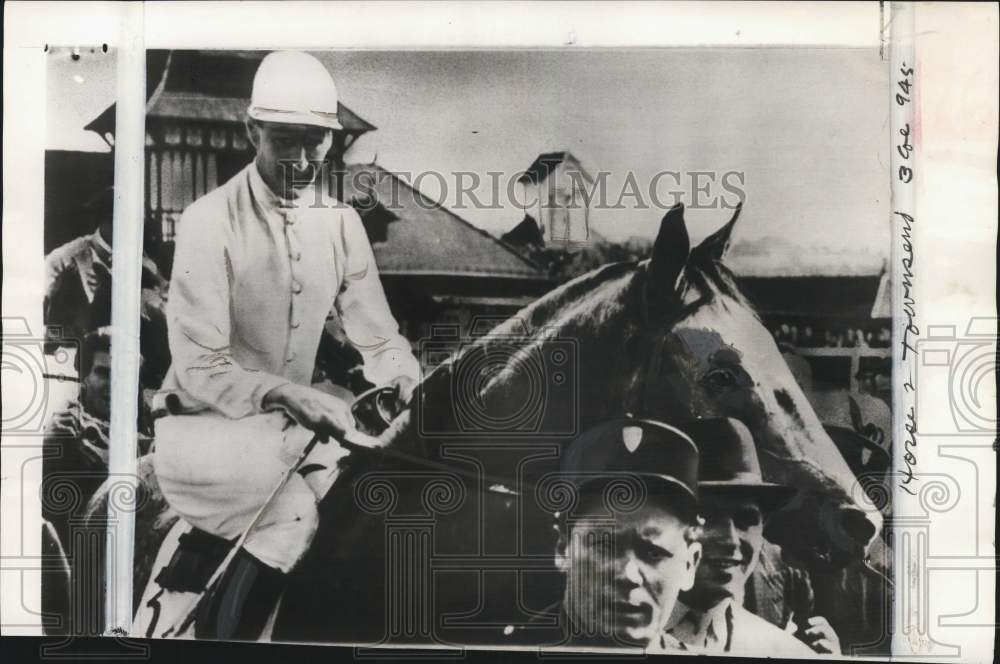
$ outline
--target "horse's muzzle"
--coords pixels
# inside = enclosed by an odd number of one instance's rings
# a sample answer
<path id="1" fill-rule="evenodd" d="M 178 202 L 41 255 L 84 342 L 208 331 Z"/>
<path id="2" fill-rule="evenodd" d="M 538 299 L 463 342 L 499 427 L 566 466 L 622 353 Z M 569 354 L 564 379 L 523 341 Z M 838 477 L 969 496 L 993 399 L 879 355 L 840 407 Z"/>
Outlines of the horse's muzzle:
<path id="1" fill-rule="evenodd" d="M 853 507 L 842 507 L 839 511 L 839 522 L 840 526 L 849 539 L 855 544 L 864 547 L 869 543 L 876 533 L 876 528 L 863 510 Z"/>
<path id="2" fill-rule="evenodd" d="M 777 512 L 768 521 L 764 534 L 769 540 L 787 549 L 797 557 L 818 567 L 841 567 L 863 558 L 865 549 L 877 531 L 876 525 L 869 519 L 865 511 L 849 504 L 825 504 L 808 503 L 804 509 Z"/>

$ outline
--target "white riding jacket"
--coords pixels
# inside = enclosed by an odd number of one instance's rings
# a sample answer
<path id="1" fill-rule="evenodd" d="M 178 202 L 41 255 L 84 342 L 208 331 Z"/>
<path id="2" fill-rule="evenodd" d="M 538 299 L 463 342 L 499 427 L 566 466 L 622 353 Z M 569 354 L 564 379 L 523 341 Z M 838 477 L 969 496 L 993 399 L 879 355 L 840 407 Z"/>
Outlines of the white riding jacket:
<path id="1" fill-rule="evenodd" d="M 401 375 L 419 380 L 419 365 L 388 307 L 367 235 L 357 211 L 312 187 L 291 202 L 276 196 L 262 179 L 253 162 L 226 183 L 193 203 L 183 214 L 177 238 L 168 304 L 166 308 L 172 363 L 157 400 L 160 404 L 166 395 L 176 395 L 182 413 L 211 409 L 234 419 L 260 412 L 265 393 L 284 383 L 310 384 L 321 333 L 328 314 L 335 305 L 349 340 L 363 356 L 365 378 L 379 385 Z"/>

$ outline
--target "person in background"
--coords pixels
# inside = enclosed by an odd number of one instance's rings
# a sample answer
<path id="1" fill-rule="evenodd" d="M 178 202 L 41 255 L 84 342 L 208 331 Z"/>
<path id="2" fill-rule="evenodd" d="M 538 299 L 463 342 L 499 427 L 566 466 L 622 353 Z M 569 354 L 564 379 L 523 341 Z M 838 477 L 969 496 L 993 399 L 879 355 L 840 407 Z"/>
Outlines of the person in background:
<path id="1" fill-rule="evenodd" d="M 43 319 L 46 326 L 46 351 L 51 352 L 55 347 L 77 344 L 90 332 L 111 324 L 112 260 L 114 189 L 108 186 L 84 206 L 84 213 L 95 217 L 100 221 L 94 231 L 57 247 L 45 257 L 45 292 L 43 304 Z M 170 363 L 164 309 L 169 285 L 153 260 L 143 253 L 140 292 L 140 351 L 144 359 L 141 380 L 146 389 L 158 389 Z"/>
<path id="2" fill-rule="evenodd" d="M 97 226 L 93 232 L 76 238 L 52 250 L 45 258 L 45 294 L 43 304 L 43 316 L 46 326 L 49 347 L 80 341 L 89 331 L 110 324 L 111 303 L 112 222 L 114 202 L 113 188 L 109 187 L 102 190 L 84 205 L 81 214 L 95 218 Z"/>
<path id="3" fill-rule="evenodd" d="M 44 320 L 48 329 L 50 346 L 81 339 L 89 332 L 111 323 L 111 297 L 114 191 L 111 186 L 99 192 L 86 206 L 84 212 L 98 218 L 97 227 L 93 232 L 74 239 L 52 250 L 45 258 L 45 293 L 43 307 Z M 168 283 L 150 257 L 142 255 L 142 277 L 143 316 L 149 307 L 163 306 L 159 300 L 165 299 Z"/>
<path id="4" fill-rule="evenodd" d="M 814 652 L 841 653 L 835 633 L 824 618 L 808 617 L 808 626 L 801 635 L 809 647 L 790 633 L 751 613 L 743 605 L 746 584 L 759 561 L 764 542 L 763 529 L 767 514 L 785 504 L 795 494 L 792 488 L 763 481 L 752 435 L 745 425 L 732 418 L 697 420 L 684 428 L 698 446 L 701 462 L 698 485 L 701 516 L 705 519 L 701 558 L 692 588 L 680 596 L 665 631 L 692 649 L 709 653 L 716 652 L 733 653 L 748 656 L 789 657 L 811 656 Z"/>
<path id="5" fill-rule="evenodd" d="M 81 515 L 89 499 L 107 476 L 111 387 L 110 376 L 111 358 L 110 354 L 111 336 L 108 328 L 100 328 L 86 335 L 76 357 L 76 362 L 80 383 L 79 397 L 55 412 L 47 424 L 43 442 L 42 517 L 52 523 L 64 550 L 70 551 L 70 520 Z"/>
<path id="6" fill-rule="evenodd" d="M 743 605 L 750 612 L 787 631 L 800 632 L 812 627 L 807 621 L 815 615 L 815 595 L 809 572 L 791 563 L 783 556 L 782 548 L 765 539 L 757 563 L 745 586 Z"/>

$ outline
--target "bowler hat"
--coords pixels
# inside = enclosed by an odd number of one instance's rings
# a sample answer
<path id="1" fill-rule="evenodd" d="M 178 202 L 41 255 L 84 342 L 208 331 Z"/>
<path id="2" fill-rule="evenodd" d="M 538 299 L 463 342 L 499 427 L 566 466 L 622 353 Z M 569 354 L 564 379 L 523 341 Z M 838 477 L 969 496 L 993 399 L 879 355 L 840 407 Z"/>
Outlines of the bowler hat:
<path id="1" fill-rule="evenodd" d="M 779 484 L 764 481 L 762 475 L 753 437 L 748 428 L 741 421 L 730 418 L 713 418 L 693 421 L 683 428 L 697 445 L 700 455 L 700 470 L 698 486 L 702 496 L 717 495 L 743 495 L 756 500 L 763 511 L 771 511 L 782 507 L 795 493 L 795 489 Z"/>
<path id="2" fill-rule="evenodd" d="M 829 392 L 813 392 L 806 395 L 827 432 L 856 476 L 885 472 L 891 464 L 887 432 L 891 432 L 891 413 L 885 402 L 868 394 L 840 390 Z"/>
<path id="3" fill-rule="evenodd" d="M 600 424 L 585 431 L 572 442 L 562 459 L 561 472 L 583 492 L 587 492 L 618 476 L 634 476 L 644 480 L 646 490 L 656 495 L 668 495 L 682 514 L 693 517 L 697 503 L 698 483 L 698 450 L 690 437 L 678 429 L 658 421 L 629 418 L 617 418 Z"/>

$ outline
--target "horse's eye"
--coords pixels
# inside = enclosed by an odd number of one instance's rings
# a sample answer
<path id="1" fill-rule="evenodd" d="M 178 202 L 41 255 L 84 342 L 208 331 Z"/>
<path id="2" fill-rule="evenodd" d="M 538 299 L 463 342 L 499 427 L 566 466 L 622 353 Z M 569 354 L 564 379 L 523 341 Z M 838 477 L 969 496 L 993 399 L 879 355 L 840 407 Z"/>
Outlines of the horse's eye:
<path id="1" fill-rule="evenodd" d="M 716 368 L 704 375 L 701 381 L 705 387 L 712 391 L 717 392 L 732 389 L 740 386 L 744 383 L 743 376 L 734 369 L 730 368 Z"/>

